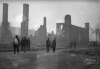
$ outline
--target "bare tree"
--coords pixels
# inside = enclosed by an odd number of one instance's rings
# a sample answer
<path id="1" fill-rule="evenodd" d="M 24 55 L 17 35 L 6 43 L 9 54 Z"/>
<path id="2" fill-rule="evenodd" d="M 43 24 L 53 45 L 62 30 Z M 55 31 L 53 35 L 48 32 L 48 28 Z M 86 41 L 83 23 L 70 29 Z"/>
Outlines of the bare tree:
<path id="1" fill-rule="evenodd" d="M 90 36 L 93 34 L 97 35 L 96 36 L 96 42 L 98 42 L 98 38 L 100 41 L 100 21 L 98 24 L 97 22 L 95 29 L 94 29 L 90 27 L 89 28 L 92 32 Z"/>
<path id="2" fill-rule="evenodd" d="M 96 26 L 96 30 L 99 41 L 100 39 L 100 21 Z"/>

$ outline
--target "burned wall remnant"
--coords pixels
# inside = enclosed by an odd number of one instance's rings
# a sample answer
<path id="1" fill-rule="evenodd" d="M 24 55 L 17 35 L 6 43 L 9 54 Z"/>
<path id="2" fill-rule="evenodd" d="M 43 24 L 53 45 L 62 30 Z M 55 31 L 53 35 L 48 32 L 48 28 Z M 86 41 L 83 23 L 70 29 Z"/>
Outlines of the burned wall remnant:
<path id="1" fill-rule="evenodd" d="M 46 20 L 46 17 L 44 17 L 43 20 L 43 25 L 40 25 L 39 29 L 37 30 L 34 37 L 33 38 L 34 43 L 37 44 L 45 44 L 46 43 L 47 35 Z"/>
<path id="2" fill-rule="evenodd" d="M 57 28 L 56 26 L 57 35 L 59 35 L 59 37 L 62 33 L 63 27 L 63 23 L 58 23 L 56 24 Z"/>
<path id="3" fill-rule="evenodd" d="M 63 23 L 58 23 L 56 24 L 57 28 L 57 35 L 58 39 L 57 37 L 58 41 L 58 42 L 64 41 L 66 45 L 69 45 L 71 40 L 74 41 L 74 39 L 77 43 L 77 44 L 81 45 L 85 45 L 89 43 L 89 23 L 87 23 L 89 22 L 85 23 L 85 28 L 82 28 L 71 24 L 71 16 L 70 15 L 66 15 L 65 18 L 65 22 Z M 61 30 L 61 25 L 63 25 L 63 27 Z M 59 32 L 60 34 L 58 34 Z M 62 33 L 63 34 L 61 34 L 61 33 Z M 60 39 L 59 40 L 59 38 L 60 38 Z M 61 40 L 62 41 L 60 41 L 60 40 Z"/>
<path id="4" fill-rule="evenodd" d="M 24 5 L 23 3 L 23 16 L 22 20 L 23 18 L 21 25 L 21 36 L 24 37 L 24 36 L 28 37 L 28 27 L 29 15 L 29 5 L 25 3 Z"/>
<path id="5" fill-rule="evenodd" d="M 1 41 L 8 41 L 11 37 L 10 27 L 10 23 L 8 21 L 8 4 L 7 3 L 3 3 L 3 17 L 2 26 L 1 37 Z"/>
<path id="6" fill-rule="evenodd" d="M 48 37 L 51 41 L 55 40 L 53 39 L 56 38 L 56 34 L 55 36 L 54 31 L 50 32 L 52 33 L 48 33 Z"/>

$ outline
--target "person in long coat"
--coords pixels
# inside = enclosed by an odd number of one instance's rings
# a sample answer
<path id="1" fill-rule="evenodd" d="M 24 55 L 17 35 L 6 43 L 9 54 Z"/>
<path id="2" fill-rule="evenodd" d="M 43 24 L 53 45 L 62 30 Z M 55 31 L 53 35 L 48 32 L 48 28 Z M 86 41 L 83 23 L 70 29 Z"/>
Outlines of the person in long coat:
<path id="1" fill-rule="evenodd" d="M 25 36 L 23 40 L 23 45 L 24 53 L 25 53 L 27 45 L 27 38 Z"/>
<path id="2" fill-rule="evenodd" d="M 51 45 L 51 42 L 49 38 L 48 39 L 47 41 L 46 39 L 46 45 L 47 51 L 49 54 L 49 49 Z"/>
<path id="3" fill-rule="evenodd" d="M 72 39 L 70 42 L 70 47 L 72 50 L 73 43 Z"/>
<path id="4" fill-rule="evenodd" d="M 30 39 L 28 37 L 28 49 L 30 52 Z"/>
<path id="5" fill-rule="evenodd" d="M 23 48 L 24 44 L 23 42 L 24 38 L 22 36 L 21 43 L 21 49 L 23 52 L 24 46 Z"/>
<path id="6" fill-rule="evenodd" d="M 74 49 L 76 49 L 76 45 L 77 43 L 74 39 Z"/>
<path id="7" fill-rule="evenodd" d="M 26 48 L 28 52 L 28 39 L 27 37 L 25 42 Z"/>
<path id="8" fill-rule="evenodd" d="M 19 37 L 16 35 L 13 42 L 14 52 L 14 54 L 16 54 L 16 50 L 17 48 L 17 53 L 19 53 L 19 49 L 20 43 Z"/>
<path id="9" fill-rule="evenodd" d="M 54 38 L 54 40 L 52 42 L 52 47 L 54 53 L 56 49 L 56 38 Z"/>

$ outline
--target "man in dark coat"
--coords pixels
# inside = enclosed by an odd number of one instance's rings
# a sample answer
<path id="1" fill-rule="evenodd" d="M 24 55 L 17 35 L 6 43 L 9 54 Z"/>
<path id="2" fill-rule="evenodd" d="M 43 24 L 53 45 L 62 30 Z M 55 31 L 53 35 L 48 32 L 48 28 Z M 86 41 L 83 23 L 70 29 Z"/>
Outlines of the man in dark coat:
<path id="1" fill-rule="evenodd" d="M 24 43 L 23 42 L 24 38 L 22 36 L 21 43 L 21 48 L 22 52 L 23 50 Z"/>
<path id="2" fill-rule="evenodd" d="M 30 39 L 28 37 L 28 49 L 30 52 Z"/>
<path id="3" fill-rule="evenodd" d="M 56 37 L 52 42 L 52 47 L 54 53 L 56 49 Z"/>
<path id="4" fill-rule="evenodd" d="M 28 51 L 28 39 L 27 37 L 25 42 L 27 43 L 25 43 L 27 51 Z"/>
<path id="5" fill-rule="evenodd" d="M 17 53 L 19 53 L 19 49 L 20 43 L 19 37 L 16 35 L 13 42 L 14 52 L 14 54 L 16 54 L 16 50 L 17 48 Z"/>
<path id="6" fill-rule="evenodd" d="M 73 43 L 72 39 L 70 42 L 70 47 L 72 50 Z"/>
<path id="7" fill-rule="evenodd" d="M 76 45 L 77 43 L 74 39 L 74 49 L 76 49 Z"/>
<path id="8" fill-rule="evenodd" d="M 24 53 L 25 53 L 27 45 L 27 40 L 26 35 L 23 40 L 23 45 Z"/>
<path id="9" fill-rule="evenodd" d="M 48 39 L 46 42 L 47 51 L 49 54 L 49 49 L 51 45 L 51 42 L 49 38 Z"/>

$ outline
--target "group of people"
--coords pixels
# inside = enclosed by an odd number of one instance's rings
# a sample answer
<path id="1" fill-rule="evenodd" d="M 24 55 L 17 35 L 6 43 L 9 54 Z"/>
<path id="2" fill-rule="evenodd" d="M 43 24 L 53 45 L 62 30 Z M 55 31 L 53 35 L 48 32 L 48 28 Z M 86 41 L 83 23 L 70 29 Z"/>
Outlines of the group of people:
<path id="1" fill-rule="evenodd" d="M 22 37 L 21 42 L 21 50 L 24 51 L 25 54 L 25 50 L 30 51 L 30 39 L 25 37 Z"/>
<path id="2" fill-rule="evenodd" d="M 72 41 L 71 39 L 70 44 L 70 48 L 73 49 L 73 48 L 76 49 L 77 42 L 74 40 Z"/>
<path id="3" fill-rule="evenodd" d="M 16 35 L 12 44 L 13 44 L 14 50 L 14 54 L 16 54 L 16 49 L 18 54 L 19 52 L 19 48 L 21 45 L 21 50 L 24 51 L 24 54 L 27 49 L 27 51 L 30 50 L 30 39 L 25 37 L 22 37 L 21 41 L 17 35 Z M 49 49 L 52 48 L 54 53 L 56 49 L 56 39 L 55 37 L 52 41 L 48 38 L 46 41 L 46 45 L 47 51 L 49 54 Z M 72 41 L 71 39 L 70 43 L 70 47 L 71 49 L 74 48 L 76 49 L 76 44 L 78 43 L 74 40 Z"/>
<path id="4" fill-rule="evenodd" d="M 46 46 L 48 54 L 49 52 L 50 46 L 53 50 L 54 53 L 56 49 L 56 39 L 55 37 L 53 41 L 50 41 L 49 37 L 46 41 Z"/>
<path id="5" fill-rule="evenodd" d="M 16 50 L 18 54 L 19 52 L 19 48 L 21 45 L 21 50 L 24 51 L 24 54 L 26 50 L 30 50 L 30 39 L 25 37 L 22 37 L 21 41 L 17 35 L 16 35 L 13 42 L 12 42 L 14 49 L 14 54 L 16 54 Z"/>
<path id="6" fill-rule="evenodd" d="M 12 44 L 14 48 L 14 54 L 16 54 L 16 50 L 18 54 L 19 52 L 19 47 L 21 47 L 21 50 L 24 51 L 24 54 L 27 49 L 27 51 L 30 50 L 30 39 L 25 37 L 22 37 L 21 41 L 17 35 L 16 35 L 13 42 L 12 43 Z M 49 52 L 50 46 L 53 50 L 54 53 L 56 49 L 56 39 L 55 37 L 53 41 L 50 41 L 49 37 L 46 41 L 46 44 L 47 52 Z"/>

